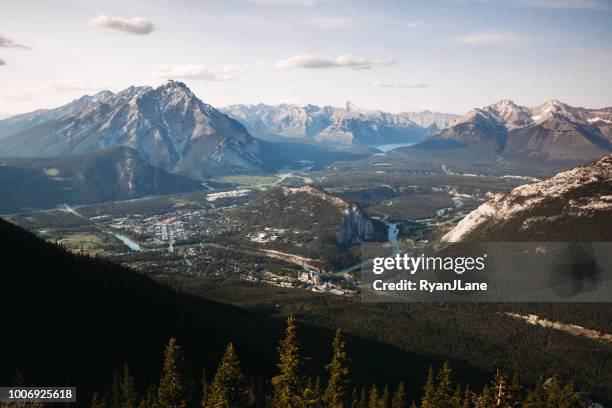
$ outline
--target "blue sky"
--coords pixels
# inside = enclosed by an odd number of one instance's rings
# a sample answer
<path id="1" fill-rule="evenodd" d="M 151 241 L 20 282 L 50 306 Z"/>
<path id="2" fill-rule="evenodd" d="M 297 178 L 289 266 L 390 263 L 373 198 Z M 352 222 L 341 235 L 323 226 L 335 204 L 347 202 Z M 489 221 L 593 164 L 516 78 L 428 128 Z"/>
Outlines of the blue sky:
<path id="1" fill-rule="evenodd" d="M 186 82 L 201 99 L 216 106 L 238 103 L 307 103 L 341 105 L 348 100 L 361 107 L 395 112 L 429 110 L 459 113 L 506 98 L 531 107 L 553 97 L 577 106 L 593 107 L 612 106 L 612 0 L 443 0 L 415 1 L 299 0 L 227 0 L 223 1 L 161 0 L 133 1 L 3 0 L 0 6 L 0 112 L 20 112 L 59 105 L 79 96 L 106 88 L 117 91 L 130 85 L 157 85 L 170 77 Z"/>

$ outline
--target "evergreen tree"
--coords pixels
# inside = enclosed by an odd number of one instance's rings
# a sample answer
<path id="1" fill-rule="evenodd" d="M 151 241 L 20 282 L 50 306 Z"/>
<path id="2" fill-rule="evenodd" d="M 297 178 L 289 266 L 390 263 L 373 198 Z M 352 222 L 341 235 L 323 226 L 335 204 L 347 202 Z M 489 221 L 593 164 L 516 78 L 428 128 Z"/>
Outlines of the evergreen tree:
<path id="1" fill-rule="evenodd" d="M 208 381 L 208 374 L 206 369 L 204 366 L 202 374 L 201 387 L 202 385 L 201 407 L 206 407 L 207 402 L 209 397 L 210 387 L 210 385 Z"/>
<path id="2" fill-rule="evenodd" d="M 120 408 L 136 408 L 138 397 L 136 393 L 134 383 L 134 379 L 131 375 L 127 364 L 124 364 L 120 385 Z"/>
<path id="3" fill-rule="evenodd" d="M 417 408 L 416 402 L 414 399 L 411 404 L 410 408 Z"/>
<path id="4" fill-rule="evenodd" d="M 107 405 L 105 400 L 99 393 L 95 392 L 92 395 L 92 399 L 91 401 L 90 408 L 107 408 Z"/>
<path id="5" fill-rule="evenodd" d="M 475 408 L 489 408 L 494 407 L 494 396 L 490 389 L 488 385 L 485 385 L 482 390 L 482 392 L 478 395 L 474 396 L 473 400 L 473 404 Z"/>
<path id="6" fill-rule="evenodd" d="M 139 404 L 139 408 L 156 408 L 157 406 L 156 394 L 157 394 L 156 390 L 153 384 L 150 384 L 146 391 L 144 396 L 141 400 Z"/>
<path id="7" fill-rule="evenodd" d="M 392 408 L 406 408 L 407 403 L 406 399 L 406 395 L 404 383 L 400 382 L 398 386 L 393 395 L 392 402 Z"/>
<path id="8" fill-rule="evenodd" d="M 386 383 L 383 390 L 379 403 L 379 407 L 382 408 L 390 408 L 391 398 L 388 384 Z"/>
<path id="9" fill-rule="evenodd" d="M 472 393 L 470 389 L 469 385 L 466 385 L 463 397 L 461 408 L 469 408 L 473 405 L 471 404 L 472 398 Z"/>
<path id="10" fill-rule="evenodd" d="M 361 390 L 360 395 L 358 408 L 368 408 L 368 394 L 365 387 L 362 387 Z"/>
<path id="11" fill-rule="evenodd" d="M 451 407 L 454 408 L 462 408 L 463 402 L 462 395 L 462 391 L 463 391 L 461 386 L 458 382 L 455 388 L 455 392 L 452 398 L 451 403 Z"/>
<path id="12" fill-rule="evenodd" d="M 278 366 L 280 373 L 276 376 L 272 378 L 273 390 L 272 408 L 297 408 L 302 406 L 301 396 L 303 391 L 302 386 L 302 377 L 301 370 L 302 362 L 300 354 L 300 346 L 297 340 L 296 329 L 293 317 L 289 315 L 284 339 L 279 343 L 279 362 Z"/>
<path id="13" fill-rule="evenodd" d="M 494 402 L 496 407 L 508 408 L 512 408 L 518 405 L 517 399 L 509 386 L 507 377 L 498 369 L 496 375 L 493 381 L 491 389 L 493 390 L 494 396 Z"/>
<path id="14" fill-rule="evenodd" d="M 309 378 L 304 387 L 302 398 L 302 402 L 304 407 L 317 407 L 317 408 L 322 406 L 322 397 L 320 391 L 320 384 L 317 391 L 317 385 L 313 383 L 311 378 Z M 317 381 L 320 381 L 318 377 L 317 376 Z"/>
<path id="15" fill-rule="evenodd" d="M 557 408 L 571 408 L 578 405 L 579 395 L 573 390 L 573 385 L 569 384 L 562 386 L 561 383 L 555 375 L 544 383 L 544 388 L 546 392 L 546 406 L 550 408 L 554 407 Z"/>
<path id="16" fill-rule="evenodd" d="M 529 392 L 525 401 L 522 408 L 547 408 L 546 400 L 546 396 L 544 386 L 544 381 L 541 376 L 536 383 L 535 389 Z"/>
<path id="17" fill-rule="evenodd" d="M 427 378 L 426 383 L 423 389 L 423 395 L 421 401 L 421 408 L 437 408 L 435 397 L 435 388 L 433 371 L 433 367 L 430 367 Z"/>
<path id="18" fill-rule="evenodd" d="M 368 396 L 368 401 L 367 408 L 379 408 L 378 403 L 379 405 L 379 401 L 378 390 L 375 384 L 373 383 L 370 389 Z"/>
<path id="19" fill-rule="evenodd" d="M 352 388 L 352 393 L 350 405 L 351 408 L 360 408 L 360 406 L 359 395 L 356 388 Z"/>
<path id="20" fill-rule="evenodd" d="M 348 363 L 349 359 L 345 350 L 346 344 L 343 338 L 341 330 L 337 329 L 332 345 L 333 353 L 331 361 L 326 367 L 330 374 L 330 378 L 324 394 L 324 400 L 330 408 L 344 408 L 348 395 L 348 387 L 349 381 L 348 376 L 349 372 Z"/>
<path id="21" fill-rule="evenodd" d="M 257 405 L 257 386 L 256 379 L 254 375 L 251 375 L 250 379 L 249 384 L 247 387 L 246 394 L 246 406 L 250 408 L 255 408 Z"/>
<path id="22" fill-rule="evenodd" d="M 188 376 L 187 362 L 182 349 L 175 338 L 171 338 L 165 350 L 162 376 L 160 380 L 158 391 L 158 403 L 160 408 L 185 408 L 190 406 L 190 388 Z"/>
<path id="23" fill-rule="evenodd" d="M 207 401 L 206 408 L 247 408 L 247 398 L 245 380 L 239 366 L 239 362 L 232 343 L 230 343 L 227 347 L 210 387 L 210 394 Z"/>
<path id="24" fill-rule="evenodd" d="M 435 388 L 435 398 L 436 408 L 452 408 L 453 389 L 452 385 L 451 376 L 451 370 L 448 362 L 444 362 L 444 363 L 439 372 L 437 378 L 437 385 Z"/>

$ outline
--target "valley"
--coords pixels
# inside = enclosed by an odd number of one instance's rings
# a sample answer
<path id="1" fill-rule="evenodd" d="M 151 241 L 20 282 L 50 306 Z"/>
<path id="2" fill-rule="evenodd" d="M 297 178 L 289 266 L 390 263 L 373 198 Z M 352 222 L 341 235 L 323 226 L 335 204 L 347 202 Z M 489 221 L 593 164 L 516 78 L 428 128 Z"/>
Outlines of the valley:
<path id="1" fill-rule="evenodd" d="M 609 333 L 609 308 L 597 304 L 559 307 L 542 304 L 369 304 L 360 301 L 361 244 L 378 243 L 393 252 L 405 246 L 436 244 L 453 238 L 491 240 L 558 237 L 548 229 L 547 219 L 531 215 L 568 212 L 562 223 L 593 226 L 576 230 L 579 236 L 609 237 L 606 219 L 609 201 L 609 159 L 584 167 L 573 168 L 574 160 L 551 160 L 498 153 L 472 145 L 472 118 L 444 117 L 390 116 L 382 112 L 364 112 L 350 105 L 343 109 L 311 108 L 305 129 L 300 119 L 276 137 L 252 138 L 245 129 L 262 124 L 238 123 L 197 99 L 183 83 L 171 82 L 157 88 L 136 88 L 115 94 L 102 94 L 59 109 L 50 120 L 38 115 L 0 123 L 0 131 L 17 132 L 0 140 L 0 152 L 22 152 L 22 156 L 0 158 L 0 181 L 11 194 L 0 206 L 2 217 L 77 255 L 116 263 L 194 298 L 210 300 L 275 319 L 291 315 L 308 324 L 328 330 L 343 326 L 347 333 L 437 361 L 451 360 L 467 383 L 482 384 L 482 372 L 492 372 L 498 368 L 518 373 L 531 385 L 539 381 L 534 373 L 561 374 L 603 401 L 609 391 L 606 361 L 595 356 L 610 356 L 610 345 L 592 336 L 573 337 L 566 326 Z M 38 139 L 61 119 L 64 126 L 80 126 L 74 112 L 95 123 L 122 117 L 125 107 L 145 101 L 175 111 L 167 116 L 154 109 L 136 110 L 153 133 L 170 139 L 147 152 L 121 128 L 115 146 L 91 152 L 64 143 L 60 136 L 49 156 L 35 144 L 22 151 L 19 142 Z M 211 121 L 228 135 L 212 132 L 207 143 L 199 140 L 198 127 Z M 501 122 L 498 111 L 490 107 L 473 115 Z M 266 115 L 296 113 L 299 119 L 304 112 L 296 107 L 281 107 Z M 349 131 L 354 132 L 351 143 L 324 145 Z M 91 137 L 93 130 L 74 128 L 67 134 Z M 308 134 L 311 125 L 333 120 L 315 134 Z M 117 112 L 99 117 L 96 110 L 106 105 Z M 539 315 L 538 324 L 524 324 L 522 316 Z M 504 209 L 491 219 L 477 214 L 496 214 L 488 206 Z M 392 126 L 377 134 L 370 133 L 378 126 Z M 399 137 L 398 130 L 420 133 Z M 458 132 L 468 122 L 469 134 Z M 551 191 L 544 200 L 540 191 Z M 523 208 L 524 201 L 536 204 Z M 477 351 L 472 344 L 484 344 Z"/>

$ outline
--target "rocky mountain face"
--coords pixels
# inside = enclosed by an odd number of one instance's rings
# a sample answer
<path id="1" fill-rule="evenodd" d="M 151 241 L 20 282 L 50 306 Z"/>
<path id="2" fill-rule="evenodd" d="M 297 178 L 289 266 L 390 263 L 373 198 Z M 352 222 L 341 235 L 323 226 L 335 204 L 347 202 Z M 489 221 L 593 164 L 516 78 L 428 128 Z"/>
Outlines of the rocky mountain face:
<path id="1" fill-rule="evenodd" d="M 146 161 L 161 168 L 195 177 L 200 177 L 218 172 L 253 171 L 262 169 L 259 144 L 242 125 L 197 98 L 184 83 L 169 81 L 157 88 L 147 87 L 131 87 L 117 94 L 106 91 L 91 97 L 83 97 L 55 110 L 34 112 L 0 121 L 0 131 L 4 136 L 0 141 L 0 155 L 28 157 L 83 154 L 115 146 L 126 146 L 134 149 Z"/>
<path id="2" fill-rule="evenodd" d="M 595 160 L 612 151 L 612 108 L 594 109 L 576 108 L 553 99 L 533 108 L 520 106 L 509 100 L 503 100 L 495 104 L 482 108 L 472 110 L 450 127 L 433 136 L 423 147 L 427 148 L 429 143 L 441 141 L 459 143 L 471 149 L 477 149 L 496 154 L 505 159 L 512 160 L 535 160 L 581 162 Z"/>
<path id="3" fill-rule="evenodd" d="M 505 194 L 499 194 L 467 215 L 455 228 L 443 236 L 442 240 L 448 242 L 471 241 L 612 241 L 612 155 L 608 155 L 596 162 L 560 173 L 549 179 L 537 183 L 520 186 Z"/>
<path id="4" fill-rule="evenodd" d="M 387 236 L 387 226 L 382 222 L 371 218 L 364 213 L 356 203 L 350 203 L 319 188 L 311 185 L 300 187 L 280 187 L 267 192 L 252 203 L 234 213 L 234 216 L 240 218 L 246 225 L 253 226 L 300 230 L 319 241 L 349 246 L 368 241 L 385 241 Z"/>
<path id="5" fill-rule="evenodd" d="M 60 204 L 90 203 L 137 198 L 149 195 L 157 195 L 196 190 L 203 188 L 200 183 L 187 177 L 170 173 L 149 164 L 139 157 L 135 150 L 121 146 L 83 155 L 43 158 L 0 158 L 0 188 L 4 193 L 0 205 L 0 212 L 5 213 L 14 212 L 27 208 L 50 208 Z"/>
<path id="6" fill-rule="evenodd" d="M 222 109 L 225 113 L 244 124 L 257 137 L 276 137 L 320 143 L 342 145 L 372 145 L 389 143 L 416 142 L 433 133 L 452 124 L 457 117 L 454 115 L 430 112 L 393 114 L 380 111 L 358 109 L 348 101 L 344 108 L 327 106 L 307 105 L 303 106 L 288 104 L 272 106 L 262 104 L 254 105 L 232 105 Z"/>

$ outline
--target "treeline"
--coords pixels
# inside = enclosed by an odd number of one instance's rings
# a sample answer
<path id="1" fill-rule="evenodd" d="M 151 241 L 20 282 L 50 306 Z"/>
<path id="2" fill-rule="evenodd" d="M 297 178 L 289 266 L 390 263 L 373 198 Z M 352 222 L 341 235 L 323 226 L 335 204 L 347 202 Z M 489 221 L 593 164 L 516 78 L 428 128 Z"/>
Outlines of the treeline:
<path id="1" fill-rule="evenodd" d="M 90 404 L 92 408 L 186 408 L 194 407 L 213 408 L 423 408 L 561 408 L 588 407 L 593 406 L 584 400 L 571 383 L 562 384 L 555 376 L 545 381 L 542 377 L 533 389 L 524 389 L 516 375 L 511 380 L 499 370 L 488 385 L 477 391 L 453 381 L 451 367 L 445 362 L 437 372 L 431 366 L 420 399 L 408 401 L 407 387 L 402 381 L 392 389 L 387 383 L 380 389 L 375 382 L 369 387 L 356 388 L 350 385 L 350 359 L 346 351 L 346 344 L 341 330 L 337 330 L 331 346 L 331 360 L 325 367 L 329 375 L 325 385 L 319 377 L 313 379 L 304 374 L 303 365 L 305 360 L 297 337 L 294 319 L 290 316 L 287 321 L 285 336 L 279 343 L 277 373 L 271 380 L 270 390 L 253 378 L 247 379 L 240 366 L 238 356 L 232 343 L 228 344 L 224 355 L 213 377 L 209 378 L 205 369 L 198 382 L 192 375 L 185 354 L 175 338 L 171 338 L 165 349 L 161 377 L 158 384 L 151 384 L 143 394 L 138 394 L 135 387 L 135 380 L 126 364 L 119 375 L 114 375 L 112 389 L 105 393 L 94 393 Z"/>

